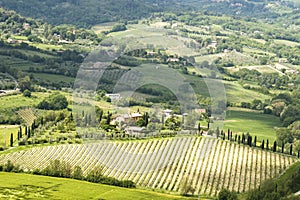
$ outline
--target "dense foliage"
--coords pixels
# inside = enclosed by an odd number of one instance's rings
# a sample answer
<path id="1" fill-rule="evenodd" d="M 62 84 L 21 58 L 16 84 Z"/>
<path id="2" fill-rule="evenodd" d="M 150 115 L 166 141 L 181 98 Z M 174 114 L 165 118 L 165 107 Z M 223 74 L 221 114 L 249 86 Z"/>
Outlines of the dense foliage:
<path id="1" fill-rule="evenodd" d="M 293 196 L 293 194 L 299 191 L 300 185 L 300 167 L 299 162 L 293 166 L 284 173 L 281 177 L 277 179 L 273 179 L 265 181 L 258 189 L 254 190 L 253 190 L 248 193 L 247 200 L 259 200 L 263 199 L 267 200 L 282 199 L 297 199 L 299 198 Z"/>
<path id="2" fill-rule="evenodd" d="M 120 180 L 110 177 L 105 176 L 104 177 L 102 168 L 98 166 L 93 170 L 86 176 L 84 176 L 81 167 L 77 166 L 73 167 L 68 163 L 63 161 L 57 160 L 51 160 L 49 165 L 44 169 L 40 170 L 36 169 L 30 173 L 41 175 L 50 176 L 56 177 L 71 178 L 79 180 L 85 180 L 89 182 L 98 183 L 117 186 L 122 187 L 131 188 L 135 188 L 136 186 L 134 182 L 129 180 Z M 13 172 L 17 173 L 20 172 L 24 172 L 24 170 L 10 161 L 8 161 L 4 166 L 0 165 L 0 172 L 2 171 L 9 172 Z"/>
<path id="3" fill-rule="evenodd" d="M 207 13 L 223 14 L 241 17 L 239 16 L 252 18 L 254 13 L 256 17 L 263 19 L 271 20 L 280 16 L 284 13 L 289 17 L 297 5 L 292 2 L 286 1 L 281 2 L 270 0 L 262 2 L 260 1 L 248 1 L 244 0 L 228 1 L 217 1 L 213 2 L 208 0 L 203 0 L 198 2 L 189 0 L 187 1 L 172 0 L 154 1 L 145 0 L 133 1 L 127 0 L 123 1 L 117 0 L 113 0 L 108 3 L 102 0 L 90 0 L 86 1 L 72 0 L 65 0 L 61 1 L 57 0 L 48 0 L 41 3 L 34 0 L 27 0 L 26 2 L 14 0 L 3 0 L 0 5 L 8 9 L 15 10 L 26 16 L 34 18 L 43 19 L 53 24 L 73 24 L 85 27 L 108 21 L 129 20 L 137 19 L 149 15 L 154 12 L 163 11 L 185 11 L 196 10 L 204 11 Z"/>
<path id="4" fill-rule="evenodd" d="M 68 104 L 68 102 L 65 96 L 59 93 L 55 93 L 46 98 L 37 105 L 37 106 L 39 109 L 52 110 L 59 110 L 67 108 Z"/>

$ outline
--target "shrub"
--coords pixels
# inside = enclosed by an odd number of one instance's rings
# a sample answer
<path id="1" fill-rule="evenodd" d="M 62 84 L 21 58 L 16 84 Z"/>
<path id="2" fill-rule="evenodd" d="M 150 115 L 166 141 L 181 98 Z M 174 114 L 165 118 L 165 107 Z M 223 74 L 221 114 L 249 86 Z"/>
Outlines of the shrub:
<path id="1" fill-rule="evenodd" d="M 232 192 L 227 190 L 228 189 L 223 189 L 219 192 L 218 199 L 219 200 L 237 200 L 237 195 L 233 190 Z"/>
<path id="2" fill-rule="evenodd" d="M 3 171 L 8 172 L 12 172 L 14 168 L 14 165 L 9 159 L 6 164 L 4 166 Z"/>
<path id="3" fill-rule="evenodd" d="M 31 92 L 27 89 L 23 92 L 23 96 L 26 97 L 31 97 Z"/>

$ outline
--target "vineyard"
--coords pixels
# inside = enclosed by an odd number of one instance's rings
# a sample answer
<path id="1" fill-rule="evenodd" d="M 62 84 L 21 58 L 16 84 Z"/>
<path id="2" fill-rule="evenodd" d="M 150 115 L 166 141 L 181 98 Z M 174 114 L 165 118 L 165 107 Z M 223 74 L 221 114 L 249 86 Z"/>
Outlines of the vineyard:
<path id="1" fill-rule="evenodd" d="M 18 111 L 19 116 L 23 119 L 28 126 L 30 126 L 34 121 L 34 120 L 36 117 L 32 109 L 31 108 L 28 108 L 24 109 Z"/>
<path id="2" fill-rule="evenodd" d="M 62 145 L 42 147 L 36 147 L 29 150 L 0 155 L 0 164 L 4 164 L 9 160 L 16 164 L 20 165 L 24 170 L 33 170 L 37 168 L 42 169 L 49 165 L 50 161 L 56 159 L 70 163 L 73 167 L 80 166 L 86 174 L 96 167 L 100 165 L 104 167 L 104 174 L 122 180 L 133 180 L 138 186 L 175 192 L 180 192 L 184 181 L 188 181 L 195 190 L 195 193 L 206 194 L 214 196 L 223 188 L 243 192 L 256 187 L 264 180 L 277 176 L 295 162 L 296 158 L 285 155 L 233 143 L 213 138 L 199 137 L 179 137 L 170 139 L 159 139 L 129 142 L 122 142 L 102 141 L 97 143 L 77 144 Z"/>

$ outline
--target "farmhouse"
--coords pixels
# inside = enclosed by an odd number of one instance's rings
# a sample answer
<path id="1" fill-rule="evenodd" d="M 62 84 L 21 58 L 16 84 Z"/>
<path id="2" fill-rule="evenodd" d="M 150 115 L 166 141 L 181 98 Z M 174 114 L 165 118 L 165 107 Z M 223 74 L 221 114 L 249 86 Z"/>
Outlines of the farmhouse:
<path id="1" fill-rule="evenodd" d="M 132 113 L 130 114 L 121 114 L 115 117 L 112 121 L 112 123 L 113 123 L 117 122 L 118 124 L 125 123 L 125 124 L 129 122 L 130 120 L 137 121 L 143 116 L 139 113 Z"/>
<path id="2" fill-rule="evenodd" d="M 179 62 L 179 58 L 169 58 L 168 57 L 167 62 Z"/>
<path id="3" fill-rule="evenodd" d="M 130 126 L 126 128 L 125 129 L 126 133 L 130 135 L 139 136 L 142 134 L 145 129 L 144 127 Z"/>
<path id="4" fill-rule="evenodd" d="M 195 112 L 201 114 L 205 114 L 206 113 L 206 109 L 195 109 Z"/>
<path id="5" fill-rule="evenodd" d="M 166 118 L 170 117 L 172 114 L 173 110 L 167 109 L 165 110 L 164 111 L 163 109 L 162 114 L 165 115 Z"/>
<path id="6" fill-rule="evenodd" d="M 129 116 L 135 121 L 137 121 L 143 116 L 139 113 L 133 113 Z"/>
<path id="7" fill-rule="evenodd" d="M 120 99 L 121 95 L 120 97 L 120 94 L 116 94 L 118 93 L 114 94 L 106 94 L 105 96 L 110 98 L 112 100 L 110 101 L 115 101 Z"/>

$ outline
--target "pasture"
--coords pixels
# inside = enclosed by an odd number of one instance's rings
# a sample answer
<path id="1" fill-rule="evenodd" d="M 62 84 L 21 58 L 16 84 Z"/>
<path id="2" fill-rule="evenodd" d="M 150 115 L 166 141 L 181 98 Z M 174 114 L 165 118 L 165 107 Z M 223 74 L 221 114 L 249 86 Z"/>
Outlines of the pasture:
<path id="1" fill-rule="evenodd" d="M 75 180 L 49 177 L 26 174 L 7 173 L 1 172 L 0 175 L 0 199 L 71 199 L 122 199 L 126 200 L 137 199 L 151 199 L 155 200 L 182 199 L 189 199 L 187 198 L 173 195 L 156 193 L 151 191 L 147 191 L 138 189 L 129 189 L 106 185 L 98 184 Z"/>
<path id="2" fill-rule="evenodd" d="M 238 133 L 240 134 L 249 132 L 252 136 L 257 136 L 259 142 L 260 141 L 269 139 L 271 145 L 275 140 L 276 138 L 275 127 L 282 127 L 282 123 L 280 122 L 279 118 L 272 115 L 263 114 L 260 112 L 246 109 L 232 108 L 227 111 L 226 119 L 224 128 L 225 130 L 229 129 L 233 131 L 234 133 Z"/>
<path id="3" fill-rule="evenodd" d="M 13 133 L 14 139 L 14 141 L 16 141 L 18 133 L 19 127 L 18 125 L 0 125 L 0 148 L 1 146 L 4 147 L 8 147 L 10 145 L 10 141 L 11 133 Z"/>

